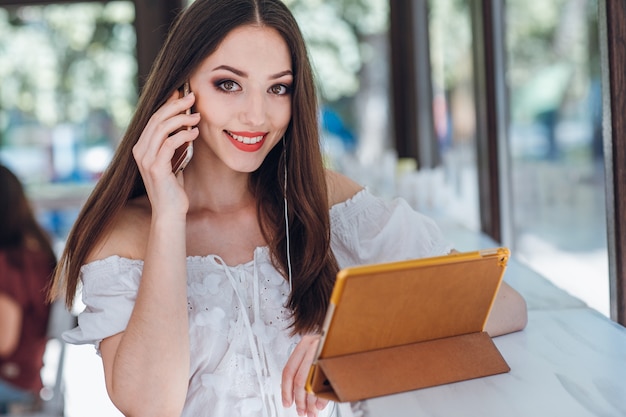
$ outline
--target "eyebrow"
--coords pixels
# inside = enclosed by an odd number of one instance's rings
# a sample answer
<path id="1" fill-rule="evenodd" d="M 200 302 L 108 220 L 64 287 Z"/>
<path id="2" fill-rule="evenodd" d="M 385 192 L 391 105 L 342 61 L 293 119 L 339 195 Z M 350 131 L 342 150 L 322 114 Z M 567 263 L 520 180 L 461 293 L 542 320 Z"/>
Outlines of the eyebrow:
<path id="1" fill-rule="evenodd" d="M 230 66 L 226 65 L 221 65 L 215 68 L 211 71 L 224 70 L 229 71 L 241 77 L 247 78 L 248 74 L 245 72 Z M 289 75 L 293 76 L 293 74 L 291 70 L 285 70 L 270 76 L 269 79 L 276 79 Z"/>

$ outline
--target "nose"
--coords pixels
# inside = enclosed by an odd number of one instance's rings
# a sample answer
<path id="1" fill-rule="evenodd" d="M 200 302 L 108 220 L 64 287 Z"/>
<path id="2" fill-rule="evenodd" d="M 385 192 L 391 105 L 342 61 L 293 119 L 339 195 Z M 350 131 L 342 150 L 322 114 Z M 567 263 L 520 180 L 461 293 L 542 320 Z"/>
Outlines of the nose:
<path id="1" fill-rule="evenodd" d="M 245 96 L 245 102 L 241 113 L 242 121 L 251 126 L 260 126 L 265 122 L 266 114 L 266 103 L 264 95 L 262 92 L 252 91 Z"/>

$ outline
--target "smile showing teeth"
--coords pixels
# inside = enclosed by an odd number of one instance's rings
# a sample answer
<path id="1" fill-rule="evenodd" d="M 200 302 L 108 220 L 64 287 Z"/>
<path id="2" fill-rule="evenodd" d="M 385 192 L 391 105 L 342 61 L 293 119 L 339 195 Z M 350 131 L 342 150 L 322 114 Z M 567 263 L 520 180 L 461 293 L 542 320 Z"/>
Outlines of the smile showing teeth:
<path id="1" fill-rule="evenodd" d="M 242 136 L 234 134 L 230 132 L 227 132 L 230 136 L 239 142 L 245 144 L 255 144 L 259 142 L 263 139 L 263 135 L 252 137 Z"/>

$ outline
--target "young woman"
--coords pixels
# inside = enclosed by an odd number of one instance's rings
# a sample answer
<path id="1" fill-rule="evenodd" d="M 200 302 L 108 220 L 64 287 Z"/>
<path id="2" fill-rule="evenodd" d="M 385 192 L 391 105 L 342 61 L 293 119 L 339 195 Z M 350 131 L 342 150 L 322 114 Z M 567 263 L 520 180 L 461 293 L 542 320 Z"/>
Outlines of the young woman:
<path id="1" fill-rule="evenodd" d="M 40 374 L 43 364 L 43 357 L 47 341 L 47 326 L 50 307 L 46 301 L 46 292 L 50 284 L 56 261 L 56 258 L 47 235 L 36 221 L 19 179 L 7 168 L 0 165 L 0 238 L 0 414 L 6 413 L 10 405 L 32 406 L 37 403 L 42 385 Z"/>
<path id="2" fill-rule="evenodd" d="M 411 210 L 404 202 L 384 203 L 347 178 L 323 169 L 319 140 L 315 85 L 303 38 L 291 13 L 280 0 L 196 0 L 176 21 L 146 83 L 135 114 L 111 164 L 84 207 L 69 238 L 55 278 L 64 285 L 69 305 L 81 280 L 86 311 L 79 316 L 79 327 L 67 335 L 67 341 L 95 344 L 102 355 L 108 393 L 119 410 L 130 416 L 261 416 L 330 415 L 334 411 L 325 401 L 305 392 L 304 384 L 312 361 L 336 272 L 343 266 L 444 254 L 451 250 L 432 221 Z M 521 329 L 525 320 L 524 302 L 510 287 L 502 286 L 501 313 L 491 330 L 500 333 Z M 171 161 L 176 148 L 193 141 L 193 158 L 181 174 L 173 174 Z M 192 93 L 182 98 L 179 90 L 188 80 Z"/>

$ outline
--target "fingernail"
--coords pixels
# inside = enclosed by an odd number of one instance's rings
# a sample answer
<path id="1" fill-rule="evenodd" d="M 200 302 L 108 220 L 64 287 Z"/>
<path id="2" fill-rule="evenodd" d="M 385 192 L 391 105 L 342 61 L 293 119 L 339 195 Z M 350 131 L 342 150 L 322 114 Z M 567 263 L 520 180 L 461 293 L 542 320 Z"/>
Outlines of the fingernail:
<path id="1" fill-rule="evenodd" d="M 304 410 L 300 409 L 297 409 L 297 412 L 298 416 L 304 416 L 305 414 Z"/>

